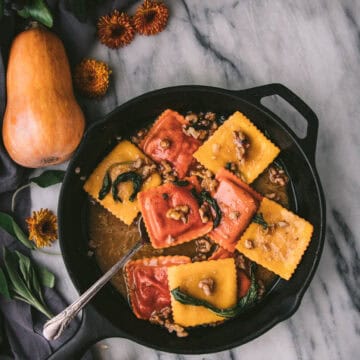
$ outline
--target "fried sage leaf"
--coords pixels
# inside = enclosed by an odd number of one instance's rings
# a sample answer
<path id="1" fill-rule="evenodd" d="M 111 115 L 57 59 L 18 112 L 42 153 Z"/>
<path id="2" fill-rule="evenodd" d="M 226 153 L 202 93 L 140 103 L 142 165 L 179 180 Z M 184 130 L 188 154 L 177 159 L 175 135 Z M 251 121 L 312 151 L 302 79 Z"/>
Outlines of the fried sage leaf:
<path id="1" fill-rule="evenodd" d="M 256 213 L 252 220 L 252 222 L 256 223 L 262 226 L 265 230 L 267 229 L 269 225 L 268 224 L 265 220 L 262 213 Z"/>
<path id="2" fill-rule="evenodd" d="M 207 202 L 214 210 L 216 215 L 213 223 L 213 227 L 216 228 L 219 224 L 221 220 L 222 216 L 222 213 L 218 204 L 216 200 L 212 197 L 208 191 L 202 190 L 204 191 L 201 191 L 200 195 L 203 201 L 203 202 Z"/>
<path id="3" fill-rule="evenodd" d="M 174 180 L 172 183 L 177 186 L 184 187 L 189 185 L 191 183 L 187 180 Z"/>
<path id="4" fill-rule="evenodd" d="M 122 182 L 132 181 L 133 183 L 133 192 L 130 196 L 129 199 L 130 201 L 134 201 L 138 192 L 140 191 L 143 181 L 142 177 L 138 174 L 136 172 L 130 171 L 121 174 L 117 176 L 112 185 L 112 193 L 114 201 L 118 201 L 122 202 L 122 199 L 119 197 L 118 192 L 118 185 Z"/>
<path id="5" fill-rule="evenodd" d="M 246 295 L 239 300 L 237 304 L 233 307 L 222 309 L 218 308 L 215 306 L 204 300 L 196 298 L 192 296 L 182 292 L 179 287 L 176 288 L 170 291 L 175 299 L 175 300 L 185 305 L 202 306 L 208 309 L 217 315 L 226 318 L 232 318 L 239 315 L 250 308 L 256 304 L 258 297 L 258 287 L 252 265 L 251 278 L 251 284 L 249 289 Z"/>
<path id="6" fill-rule="evenodd" d="M 100 190 L 98 195 L 98 199 L 100 200 L 104 199 L 106 195 L 110 192 L 112 183 L 109 171 L 106 171 L 106 172 L 103 179 L 102 186 Z"/>
<path id="7" fill-rule="evenodd" d="M 0 213 L 0 227 L 10 234 L 11 235 L 15 237 L 27 247 L 30 249 L 35 249 L 35 245 L 31 242 L 18 225 L 13 218 L 13 217 L 5 213 L 1 212 Z"/>
<path id="8" fill-rule="evenodd" d="M 41 286 L 43 283 L 38 276 L 36 267 L 28 257 L 16 251 L 15 252 L 11 252 L 4 248 L 4 262 L 8 280 L 9 278 L 8 285 L 9 293 L 12 299 L 16 299 L 25 302 L 34 307 L 49 318 L 53 316 L 45 303 Z"/>

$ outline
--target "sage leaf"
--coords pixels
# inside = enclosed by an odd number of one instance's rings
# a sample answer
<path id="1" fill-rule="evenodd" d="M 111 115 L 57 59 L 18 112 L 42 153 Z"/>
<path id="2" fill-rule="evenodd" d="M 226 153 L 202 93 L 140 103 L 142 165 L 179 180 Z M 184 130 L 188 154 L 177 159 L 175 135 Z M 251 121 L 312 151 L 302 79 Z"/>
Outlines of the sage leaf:
<path id="1" fill-rule="evenodd" d="M 10 235 L 15 237 L 16 238 L 28 248 L 31 249 L 35 249 L 35 245 L 31 242 L 19 226 L 15 221 L 12 216 L 2 212 L 0 212 L 0 227 L 10 234 Z"/>
<path id="2" fill-rule="evenodd" d="M 122 202 L 122 199 L 119 197 L 118 192 L 117 186 L 122 182 L 132 181 L 133 183 L 133 192 L 130 196 L 129 199 L 130 201 L 134 201 L 138 192 L 140 191 L 143 182 L 142 177 L 138 174 L 132 171 L 131 171 L 120 174 L 117 177 L 114 181 L 112 186 L 112 190 L 113 200 Z"/>
<path id="3" fill-rule="evenodd" d="M 45 188 L 54 185 L 63 181 L 65 175 L 65 171 L 61 170 L 47 170 L 43 172 L 43 173 L 36 177 L 30 178 L 29 181 L 30 182 L 34 183 L 43 188 Z"/>
<path id="4" fill-rule="evenodd" d="M 27 1 L 23 9 L 17 12 L 19 16 L 23 17 L 24 18 L 28 18 L 30 17 L 37 21 L 50 28 L 53 26 L 53 18 L 51 13 L 44 0 L 30 0 L 28 1 Z"/>
<path id="5" fill-rule="evenodd" d="M 222 217 L 222 213 L 220 208 L 216 200 L 212 197 L 208 191 L 203 190 L 200 194 L 201 197 L 204 203 L 205 200 L 214 210 L 216 215 L 213 223 L 213 228 L 216 228 L 220 223 Z"/>
<path id="6" fill-rule="evenodd" d="M 105 175 L 104 176 L 102 186 L 100 190 L 98 195 L 98 199 L 100 200 L 104 199 L 106 195 L 110 192 L 112 183 L 109 171 L 106 171 Z"/>
<path id="7" fill-rule="evenodd" d="M 184 187 L 189 185 L 191 183 L 187 180 L 177 180 L 173 181 L 173 184 L 180 187 Z"/>
<path id="8" fill-rule="evenodd" d="M 38 278 L 36 265 L 28 257 L 16 251 L 15 252 L 11 252 L 4 248 L 4 262 L 9 280 L 8 287 L 9 285 L 9 291 L 12 298 L 25 302 L 34 307 L 39 311 L 46 315 L 49 319 L 53 316 L 45 303 L 41 286 L 42 281 Z"/>
<path id="9" fill-rule="evenodd" d="M 233 307 L 222 309 L 216 307 L 205 300 L 199 299 L 187 294 L 182 292 L 179 287 L 176 288 L 170 291 L 176 301 L 186 305 L 199 306 L 205 307 L 217 315 L 226 318 L 232 318 L 239 315 L 250 308 L 256 304 L 258 297 L 258 287 L 253 269 L 255 268 L 252 265 L 251 270 L 251 284 L 249 289 L 246 295 L 239 300 L 237 304 Z"/>
<path id="10" fill-rule="evenodd" d="M 6 277 L 2 269 L 0 267 L 0 294 L 2 294 L 5 298 L 9 299 L 11 298 L 8 286 Z"/>
<path id="11" fill-rule="evenodd" d="M 269 225 L 268 224 L 265 220 L 262 213 L 256 213 L 252 220 L 252 222 L 256 223 L 262 226 L 265 230 L 267 229 Z"/>
<path id="12" fill-rule="evenodd" d="M 44 267 L 37 265 L 36 266 L 36 271 L 41 285 L 49 288 L 53 288 L 55 285 L 55 277 L 53 273 L 52 273 Z"/>

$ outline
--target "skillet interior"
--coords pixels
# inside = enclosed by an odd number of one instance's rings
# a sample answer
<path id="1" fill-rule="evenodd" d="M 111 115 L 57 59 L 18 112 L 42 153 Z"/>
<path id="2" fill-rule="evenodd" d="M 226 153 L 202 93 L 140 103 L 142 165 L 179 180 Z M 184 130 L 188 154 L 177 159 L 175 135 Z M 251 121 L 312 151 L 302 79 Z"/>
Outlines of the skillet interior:
<path id="1" fill-rule="evenodd" d="M 282 150 L 281 157 L 291 177 L 292 185 L 293 210 L 313 224 L 314 232 L 310 245 L 304 256 L 300 265 L 290 281 L 279 280 L 266 298 L 251 311 L 242 316 L 216 327 L 196 328 L 192 330 L 189 337 L 180 339 L 161 328 L 136 318 L 121 295 L 109 284 L 96 296 L 92 302 L 98 312 L 120 330 L 123 336 L 150 347 L 169 352 L 184 353 L 206 353 L 224 350 L 246 342 L 258 336 L 280 321 L 290 316 L 299 305 L 301 298 L 311 279 L 319 259 L 323 241 L 324 213 L 322 194 L 315 169 L 299 145 L 297 139 L 285 124 L 273 114 L 253 104 L 245 99 L 246 91 L 238 93 L 215 88 L 186 86 L 165 89 L 146 94 L 121 106 L 111 113 L 102 121 L 89 129 L 81 145 L 69 166 L 62 188 L 59 204 L 59 223 L 60 243 L 66 266 L 73 281 L 79 292 L 85 291 L 101 274 L 95 260 L 87 256 L 88 240 L 85 209 L 87 199 L 85 193 L 82 189 L 83 183 L 75 172 L 75 167 L 80 167 L 82 175 L 88 176 L 102 159 L 114 146 L 118 135 L 126 137 L 153 120 L 166 108 L 172 108 L 181 112 L 192 111 L 211 111 L 226 115 L 238 110 L 244 113 L 262 130 L 266 130 L 270 137 Z"/>

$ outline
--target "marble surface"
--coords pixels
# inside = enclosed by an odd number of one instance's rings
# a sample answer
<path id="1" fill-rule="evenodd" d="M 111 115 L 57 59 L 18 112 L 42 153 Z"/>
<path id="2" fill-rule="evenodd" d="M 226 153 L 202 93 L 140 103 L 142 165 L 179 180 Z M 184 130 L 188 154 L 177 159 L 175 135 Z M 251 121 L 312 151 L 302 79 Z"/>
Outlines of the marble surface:
<path id="1" fill-rule="evenodd" d="M 318 115 L 320 123 L 316 160 L 327 202 L 327 238 L 320 265 L 299 309 L 292 318 L 279 324 L 261 337 L 241 347 L 214 355 L 198 356 L 178 356 L 156 352 L 123 339 L 108 339 L 94 346 L 93 353 L 96 359 L 248 359 L 254 360 L 267 358 L 286 359 L 358 359 L 360 348 L 360 229 L 359 174 L 360 162 L 359 151 L 360 141 L 359 102 L 360 90 L 360 2 L 348 0 L 256 1 L 248 0 L 198 1 L 168 1 L 171 11 L 170 21 L 166 30 L 157 37 L 137 37 L 131 45 L 117 51 L 108 49 L 97 42 L 88 51 L 88 55 L 108 62 L 114 71 L 110 92 L 103 100 L 87 102 L 86 106 L 99 117 L 135 96 L 156 88 L 184 84 L 201 84 L 233 89 L 240 89 L 275 82 L 283 83 L 303 98 Z M 36 253 L 37 260 L 48 265 L 58 276 L 58 285 L 62 293 L 69 301 L 75 297 L 76 293 L 67 275 L 61 257 Z M 48 189 L 32 188 L 32 208 L 49 207 L 56 211 L 59 185 Z M 284 119 L 301 131 L 300 121 L 295 112 L 276 99 L 271 99 L 267 102 Z M 57 244 L 49 252 L 59 252 Z"/>

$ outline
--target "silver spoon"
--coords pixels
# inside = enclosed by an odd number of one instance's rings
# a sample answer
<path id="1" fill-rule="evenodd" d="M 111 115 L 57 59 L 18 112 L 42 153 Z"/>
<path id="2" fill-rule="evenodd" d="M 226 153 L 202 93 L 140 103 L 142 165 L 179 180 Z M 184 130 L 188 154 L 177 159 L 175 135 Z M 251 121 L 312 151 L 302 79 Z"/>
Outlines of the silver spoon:
<path id="1" fill-rule="evenodd" d="M 43 336 L 48 340 L 55 340 L 60 337 L 63 332 L 78 313 L 98 292 L 127 262 L 142 246 L 148 242 L 148 237 L 142 217 L 138 220 L 138 228 L 140 235 L 140 240 L 116 263 L 85 292 L 81 296 L 65 309 L 57 315 L 45 323 L 43 329 Z"/>

